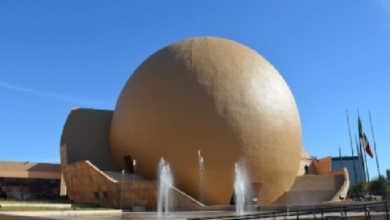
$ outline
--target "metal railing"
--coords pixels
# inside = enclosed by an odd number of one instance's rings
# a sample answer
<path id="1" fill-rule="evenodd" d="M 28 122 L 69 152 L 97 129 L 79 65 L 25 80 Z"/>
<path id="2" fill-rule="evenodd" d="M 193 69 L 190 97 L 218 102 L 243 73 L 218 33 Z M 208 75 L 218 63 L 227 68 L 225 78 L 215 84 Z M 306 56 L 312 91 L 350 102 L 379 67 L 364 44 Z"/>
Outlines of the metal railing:
<path id="1" fill-rule="evenodd" d="M 187 220 L 197 220 L 220 219 L 231 220 L 238 219 L 236 220 L 245 219 L 309 219 L 348 219 L 348 217 L 357 216 L 363 217 L 367 220 L 371 220 L 371 217 L 379 215 L 385 217 L 386 215 L 386 219 L 390 220 L 389 214 L 390 206 L 390 201 L 379 202 L 362 204 L 354 204 L 332 205 L 332 207 L 316 208 L 297 210 L 293 210 L 287 205 L 285 211 L 274 211 L 260 212 L 237 216 L 236 215 L 228 216 L 213 217 L 199 218 L 190 218 Z"/>

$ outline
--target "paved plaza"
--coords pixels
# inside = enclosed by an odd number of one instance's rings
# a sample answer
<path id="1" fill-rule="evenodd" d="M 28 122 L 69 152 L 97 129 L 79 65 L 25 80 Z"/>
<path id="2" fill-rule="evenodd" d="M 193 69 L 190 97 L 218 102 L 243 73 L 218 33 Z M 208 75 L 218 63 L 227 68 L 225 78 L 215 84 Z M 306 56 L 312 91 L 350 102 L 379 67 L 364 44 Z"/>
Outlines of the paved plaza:
<path id="1" fill-rule="evenodd" d="M 197 219 L 201 219 L 205 218 L 210 219 L 224 219 L 228 220 L 235 219 L 265 219 L 269 220 L 274 219 L 318 219 L 342 219 L 340 212 L 325 213 L 322 217 L 321 213 L 315 213 L 308 215 L 300 215 L 299 218 L 295 216 L 272 217 L 272 216 L 255 218 L 250 217 L 267 213 L 265 212 L 256 212 L 248 213 L 243 216 L 235 216 L 235 212 L 231 211 L 205 211 L 193 212 L 195 211 L 187 212 L 188 211 L 168 213 L 168 215 L 164 214 L 163 216 L 159 217 L 156 212 L 128 212 L 120 210 L 100 210 L 98 211 L 49 211 L 39 212 L 41 211 L 33 212 L 8 212 L 0 213 L 0 220 L 50 220 L 48 219 L 57 220 L 68 220 L 72 219 L 83 220 L 89 220 L 93 219 L 100 220 L 111 220 L 116 219 L 120 220 L 131 219 L 140 219 L 144 220 L 153 219 L 169 219 L 174 220 Z M 356 220 L 361 219 L 367 219 L 364 212 L 350 212 L 346 215 L 348 219 Z M 371 220 L 387 219 L 386 212 L 371 212 Z"/>

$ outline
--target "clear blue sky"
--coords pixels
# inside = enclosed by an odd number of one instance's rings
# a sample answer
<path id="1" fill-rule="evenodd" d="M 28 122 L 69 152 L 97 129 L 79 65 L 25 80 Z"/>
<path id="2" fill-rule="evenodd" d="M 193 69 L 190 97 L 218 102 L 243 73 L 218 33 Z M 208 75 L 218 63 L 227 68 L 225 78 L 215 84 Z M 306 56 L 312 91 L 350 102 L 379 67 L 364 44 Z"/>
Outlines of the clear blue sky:
<path id="1" fill-rule="evenodd" d="M 302 123 L 303 143 L 309 154 L 321 157 L 338 155 L 338 147 L 342 147 L 342 155 L 351 155 L 345 110 L 349 108 L 352 133 L 357 135 L 357 109 L 359 108 L 364 128 L 373 146 L 367 109 L 371 110 L 374 127 L 381 172 L 390 167 L 389 131 L 390 117 L 390 0 L 351 0 L 285 1 L 269 0 L 243 1 L 207 0 L 178 1 L 33 1 L 1 0 L 0 8 L 0 160 L 59 162 L 59 145 L 62 129 L 68 113 L 74 106 L 113 110 L 120 91 L 137 66 L 155 51 L 175 41 L 194 36 L 209 35 L 232 39 L 252 48 L 262 55 L 276 67 L 289 85 L 296 99 Z M 370 176 L 377 176 L 375 160 L 369 159 Z"/>

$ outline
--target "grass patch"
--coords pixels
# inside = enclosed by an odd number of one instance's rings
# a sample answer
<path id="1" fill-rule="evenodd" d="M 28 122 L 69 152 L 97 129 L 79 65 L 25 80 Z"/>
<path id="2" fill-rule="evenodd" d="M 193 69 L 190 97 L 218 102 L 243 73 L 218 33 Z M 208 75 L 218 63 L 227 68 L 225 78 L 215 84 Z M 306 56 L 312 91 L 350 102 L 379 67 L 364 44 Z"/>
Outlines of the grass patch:
<path id="1" fill-rule="evenodd" d="M 81 207 L 68 208 L 64 208 L 46 207 L 33 207 L 23 206 L 19 206 L 17 207 L 2 207 L 0 208 L 0 212 L 11 212 L 30 211 L 75 211 L 94 210 L 113 210 L 113 208 L 99 207 L 85 207 L 79 208 Z"/>
<path id="2" fill-rule="evenodd" d="M 28 211 L 60 211 L 73 210 L 70 208 L 63 209 L 61 208 L 43 207 L 42 207 L 1 207 L 0 210 L 0 212 L 11 212 Z"/>
<path id="3" fill-rule="evenodd" d="M 68 204 L 72 203 L 71 201 L 67 200 L 54 201 L 46 200 L 0 200 L 0 204 L 18 204 L 35 203 L 41 203 L 64 204 Z"/>

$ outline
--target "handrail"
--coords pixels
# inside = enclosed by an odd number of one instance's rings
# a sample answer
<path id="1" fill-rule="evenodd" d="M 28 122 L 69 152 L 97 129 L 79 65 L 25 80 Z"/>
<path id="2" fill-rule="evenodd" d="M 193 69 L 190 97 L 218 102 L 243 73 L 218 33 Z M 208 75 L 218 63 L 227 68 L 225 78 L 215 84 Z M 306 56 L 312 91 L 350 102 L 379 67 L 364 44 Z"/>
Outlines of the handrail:
<path id="1" fill-rule="evenodd" d="M 221 216 L 220 218 L 216 217 L 202 218 L 190 218 L 187 220 L 198 220 L 203 219 L 201 220 L 214 219 L 230 219 L 228 220 L 237 219 L 254 219 L 269 218 L 284 217 L 291 216 L 289 217 L 297 216 L 297 217 L 305 215 L 321 214 L 322 217 L 327 213 L 333 213 L 337 212 L 339 213 L 343 212 L 347 215 L 350 211 L 359 212 L 364 212 L 365 215 L 370 215 L 370 211 L 376 211 L 379 209 L 386 212 L 387 219 L 389 219 L 389 213 L 388 209 L 390 205 L 389 201 L 380 202 L 361 204 L 353 204 L 333 206 L 332 207 L 318 208 L 299 210 L 277 211 L 273 211 L 236 216 Z"/>

